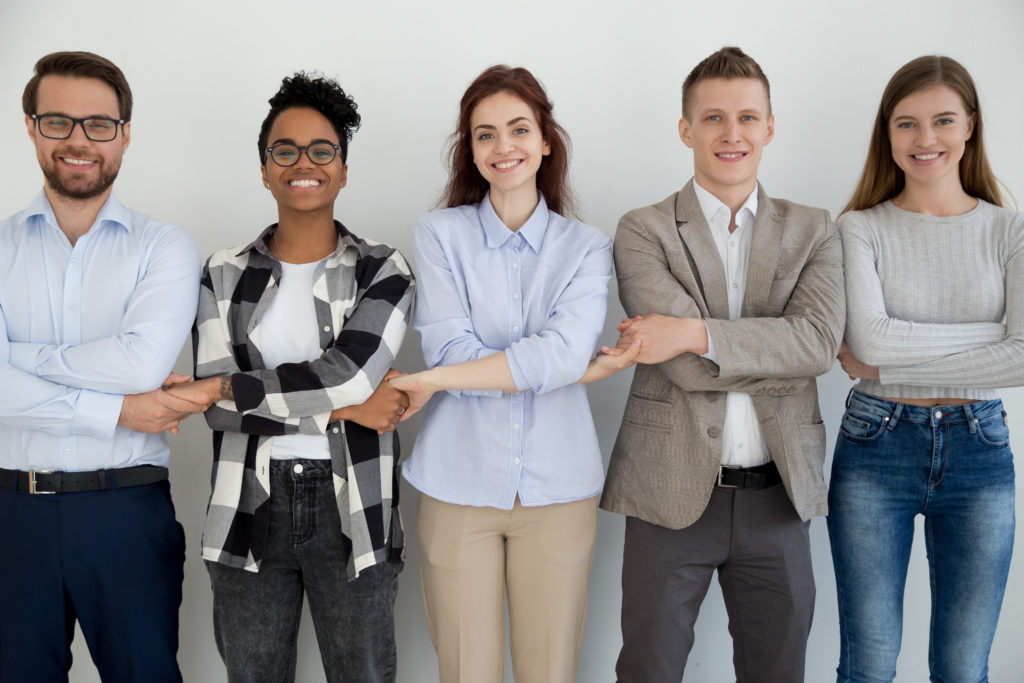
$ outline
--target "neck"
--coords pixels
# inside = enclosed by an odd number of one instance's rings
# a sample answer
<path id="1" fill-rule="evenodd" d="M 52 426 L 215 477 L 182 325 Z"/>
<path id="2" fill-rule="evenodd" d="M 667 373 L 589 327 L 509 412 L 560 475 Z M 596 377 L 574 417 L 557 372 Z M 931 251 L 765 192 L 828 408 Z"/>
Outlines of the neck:
<path id="1" fill-rule="evenodd" d="M 337 246 L 338 236 L 332 216 L 301 216 L 291 215 L 279 211 L 279 225 L 270 242 L 271 250 L 278 259 L 284 262 L 300 264 L 318 261 L 333 253 Z"/>
<path id="2" fill-rule="evenodd" d="M 752 184 L 741 186 L 723 186 L 708 182 L 702 178 L 695 176 L 694 180 L 704 189 L 710 193 L 729 208 L 731 213 L 730 226 L 736 226 L 736 216 L 750 195 L 757 187 L 756 178 Z"/>
<path id="3" fill-rule="evenodd" d="M 892 201 L 898 208 L 926 215 L 937 216 L 954 216 L 961 215 L 970 211 L 977 206 L 978 200 L 965 192 L 957 178 L 954 184 L 947 184 L 932 183 L 927 185 L 921 185 L 909 183 L 903 189 Z"/>
<path id="4" fill-rule="evenodd" d="M 73 247 L 79 238 L 87 232 L 94 223 L 98 214 L 111 192 L 109 188 L 100 195 L 86 199 L 79 199 L 71 198 L 56 192 L 47 184 L 44 191 L 53 211 L 58 225 Z"/>
<path id="5" fill-rule="evenodd" d="M 525 187 L 509 192 L 502 192 L 492 186 L 489 195 L 490 201 L 496 213 L 506 227 L 513 231 L 517 231 L 530 217 L 539 203 L 536 186 Z"/>

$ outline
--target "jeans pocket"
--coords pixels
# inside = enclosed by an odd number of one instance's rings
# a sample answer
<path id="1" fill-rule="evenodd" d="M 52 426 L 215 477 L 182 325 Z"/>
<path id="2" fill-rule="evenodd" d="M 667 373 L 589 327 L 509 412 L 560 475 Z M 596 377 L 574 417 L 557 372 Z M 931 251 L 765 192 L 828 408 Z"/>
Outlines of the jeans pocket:
<path id="1" fill-rule="evenodd" d="M 976 425 L 978 438 L 983 443 L 988 446 L 999 448 L 1007 446 L 1009 442 L 1009 431 L 1006 419 L 1006 413 L 1004 411 L 1000 413 L 994 413 L 977 419 Z"/>
<path id="2" fill-rule="evenodd" d="M 888 416 L 862 411 L 856 411 L 851 408 L 846 411 L 842 419 L 840 432 L 843 436 L 852 440 L 863 442 L 875 440 L 884 432 L 889 420 Z"/>

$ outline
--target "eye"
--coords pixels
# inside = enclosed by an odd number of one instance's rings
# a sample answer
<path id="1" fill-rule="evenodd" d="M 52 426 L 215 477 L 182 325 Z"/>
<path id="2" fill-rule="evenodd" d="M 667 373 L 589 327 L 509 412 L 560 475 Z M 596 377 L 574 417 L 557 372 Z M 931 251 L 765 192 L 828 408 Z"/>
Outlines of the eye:
<path id="1" fill-rule="evenodd" d="M 911 122 L 907 121 L 903 121 L 896 124 L 896 128 L 903 129 L 910 129 L 915 125 Z"/>
<path id="2" fill-rule="evenodd" d="M 748 114 L 746 115 L 741 116 L 741 121 L 745 121 L 749 122 L 755 120 L 755 116 L 751 115 Z"/>
<path id="3" fill-rule="evenodd" d="M 477 138 L 478 141 L 486 141 L 492 139 L 493 139 L 494 135 L 490 133 L 481 133 Z"/>
<path id="4" fill-rule="evenodd" d="M 706 118 L 707 121 L 718 122 L 716 121 L 721 121 L 722 119 L 721 115 L 710 115 Z"/>
<path id="5" fill-rule="evenodd" d="M 280 161 L 292 161 L 298 156 L 298 149 L 288 146 L 290 147 L 281 147 L 272 149 L 272 154 L 274 158 Z"/>
<path id="6" fill-rule="evenodd" d="M 524 127 L 519 127 L 514 130 L 514 134 L 519 135 L 529 133 L 529 129 L 528 129 Z"/>
<path id="7" fill-rule="evenodd" d="M 951 118 L 939 118 L 936 123 L 942 126 L 955 124 L 955 120 Z"/>
<path id="8" fill-rule="evenodd" d="M 114 125 L 114 121 L 107 119 L 90 119 L 85 121 L 85 125 L 89 128 L 90 131 L 101 132 L 109 132 Z"/>

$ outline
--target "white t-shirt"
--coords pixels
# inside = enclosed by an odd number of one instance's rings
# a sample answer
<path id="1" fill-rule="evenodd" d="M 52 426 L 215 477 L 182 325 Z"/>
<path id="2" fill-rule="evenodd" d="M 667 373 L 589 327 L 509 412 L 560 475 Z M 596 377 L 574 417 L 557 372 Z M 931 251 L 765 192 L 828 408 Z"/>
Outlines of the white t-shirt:
<path id="1" fill-rule="evenodd" d="M 299 264 L 281 262 L 282 272 L 277 293 L 260 323 L 260 349 L 267 369 L 274 368 L 283 363 L 298 362 L 317 359 L 323 354 L 319 346 L 318 332 L 319 328 L 312 294 L 314 273 L 319 262 Z M 319 459 L 331 459 L 326 435 L 295 434 L 275 437 L 272 443 L 270 459 L 279 460 L 300 458 Z"/>

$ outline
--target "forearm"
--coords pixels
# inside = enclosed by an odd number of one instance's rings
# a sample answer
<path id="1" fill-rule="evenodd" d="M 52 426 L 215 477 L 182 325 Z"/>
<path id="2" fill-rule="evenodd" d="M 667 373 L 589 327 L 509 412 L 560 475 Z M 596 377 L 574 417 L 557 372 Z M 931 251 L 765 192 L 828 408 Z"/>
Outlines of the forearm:
<path id="1" fill-rule="evenodd" d="M 451 390 L 463 391 L 486 390 L 496 390 L 504 392 L 518 392 L 505 353 L 497 353 L 480 359 L 454 365 L 439 366 L 423 372 L 423 377 L 434 391 Z"/>

